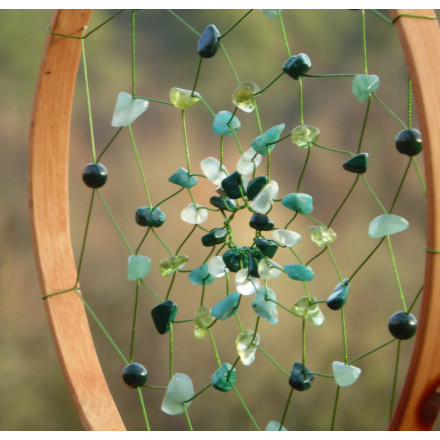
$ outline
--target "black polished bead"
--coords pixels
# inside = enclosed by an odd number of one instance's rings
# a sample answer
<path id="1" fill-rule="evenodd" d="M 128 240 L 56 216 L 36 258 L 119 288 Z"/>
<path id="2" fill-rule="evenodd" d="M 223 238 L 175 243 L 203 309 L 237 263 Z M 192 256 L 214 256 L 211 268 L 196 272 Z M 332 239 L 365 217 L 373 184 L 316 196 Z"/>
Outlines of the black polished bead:
<path id="1" fill-rule="evenodd" d="M 122 376 L 124 381 L 126 385 L 132 388 L 136 388 L 142 386 L 146 383 L 147 377 L 147 372 L 146 368 L 142 365 L 138 363 L 133 363 L 128 365 L 124 368 Z"/>
<path id="2" fill-rule="evenodd" d="M 198 41 L 198 52 L 201 57 L 206 58 L 210 58 L 214 56 L 217 52 L 220 46 L 220 36 L 222 36 L 214 24 L 208 25 Z"/>
<path id="3" fill-rule="evenodd" d="M 233 211 L 237 210 L 236 209 L 235 203 L 229 197 L 213 196 L 210 199 L 210 203 L 214 206 L 222 210 Z"/>
<path id="4" fill-rule="evenodd" d="M 259 213 L 254 213 L 250 221 L 250 226 L 255 229 L 261 231 L 269 231 L 273 229 L 275 225 L 274 224 L 272 220 L 267 216 L 263 214 Z"/>
<path id="5" fill-rule="evenodd" d="M 154 307 L 151 311 L 152 318 L 157 330 L 161 334 L 167 333 L 170 329 L 170 322 L 172 322 L 176 316 L 178 311 L 178 307 L 172 300 L 168 300 Z"/>
<path id="6" fill-rule="evenodd" d="M 406 313 L 401 311 L 392 315 L 389 321 L 388 327 L 391 334 L 396 338 L 402 340 L 410 339 L 415 335 L 417 328 L 417 320 L 415 316 L 410 313 Z"/>
<path id="7" fill-rule="evenodd" d="M 263 187 L 269 183 L 268 177 L 264 176 L 258 176 L 253 179 L 248 183 L 247 190 L 247 196 L 248 200 L 252 201 L 256 196 L 263 188 Z"/>
<path id="8" fill-rule="evenodd" d="M 399 132 L 395 140 L 396 147 L 399 152 L 406 155 L 410 156 L 414 156 L 420 153 L 422 149 L 422 138 L 421 134 L 418 130 L 414 129 L 406 129 Z"/>
<path id="9" fill-rule="evenodd" d="M 236 171 L 221 181 L 221 185 L 227 196 L 231 199 L 237 199 L 241 197 L 246 194 L 246 190 L 243 186 L 241 174 L 237 171 Z"/>
<path id="10" fill-rule="evenodd" d="M 82 173 L 82 178 L 84 182 L 88 187 L 93 188 L 100 188 L 106 183 L 108 174 L 106 167 L 100 163 L 89 163 L 84 169 Z"/>
<path id="11" fill-rule="evenodd" d="M 255 238 L 254 241 L 255 244 L 259 249 L 262 253 L 262 254 L 268 258 L 273 258 L 278 248 L 278 244 L 274 241 L 261 238 Z"/>
<path id="12" fill-rule="evenodd" d="M 229 232 L 225 229 L 218 228 L 213 230 L 209 233 L 203 236 L 202 237 L 202 244 L 206 247 L 211 247 L 225 242 L 228 233 Z"/>

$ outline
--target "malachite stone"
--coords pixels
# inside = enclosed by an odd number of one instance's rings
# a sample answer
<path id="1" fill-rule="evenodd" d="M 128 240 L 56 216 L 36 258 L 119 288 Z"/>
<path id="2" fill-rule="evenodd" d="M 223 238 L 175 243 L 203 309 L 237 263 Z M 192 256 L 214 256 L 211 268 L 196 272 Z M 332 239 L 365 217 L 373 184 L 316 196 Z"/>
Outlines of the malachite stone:
<path id="1" fill-rule="evenodd" d="M 208 211 L 197 204 L 196 206 L 191 202 L 187 207 L 182 210 L 181 215 L 181 219 L 185 222 L 191 224 L 199 224 L 203 223 L 207 220 L 208 216 Z"/>
<path id="2" fill-rule="evenodd" d="M 144 277 L 149 274 L 151 267 L 151 259 L 146 256 L 136 255 L 132 255 L 128 257 L 127 274 L 127 278 L 131 281 L 135 281 Z"/>
<path id="3" fill-rule="evenodd" d="M 214 246 L 218 244 L 224 243 L 229 232 L 225 229 L 222 229 L 218 228 L 213 230 L 209 233 L 203 236 L 202 237 L 202 244 L 206 247 L 210 247 Z"/>
<path id="4" fill-rule="evenodd" d="M 409 222 L 405 218 L 392 214 L 384 214 L 373 219 L 370 224 L 368 234 L 372 238 L 380 238 L 401 232 L 405 230 L 409 227 Z"/>
<path id="5" fill-rule="evenodd" d="M 260 342 L 260 335 L 251 330 L 243 330 L 239 335 L 236 340 L 236 349 L 241 361 L 243 365 L 247 366 L 251 365 L 254 361 L 256 356 L 257 347 Z"/>
<path id="6" fill-rule="evenodd" d="M 286 273 L 291 279 L 299 281 L 312 281 L 314 278 L 314 273 L 311 267 L 303 265 L 295 264 L 288 264 L 283 266 Z"/>
<path id="7" fill-rule="evenodd" d="M 325 320 L 325 318 L 319 307 L 319 304 L 315 303 L 317 301 L 315 297 L 307 298 L 309 297 L 303 297 L 294 304 L 291 308 L 293 314 L 297 316 L 305 319 L 309 321 L 316 326 L 322 326 Z"/>
<path id="8" fill-rule="evenodd" d="M 310 234 L 311 236 L 311 240 L 319 246 L 326 246 L 331 244 L 337 239 L 337 235 L 331 228 L 327 228 L 324 226 L 318 225 L 314 225 L 309 227 Z"/>
<path id="9" fill-rule="evenodd" d="M 332 368 L 335 380 L 338 386 L 343 387 L 347 387 L 353 385 L 358 379 L 362 371 L 360 368 L 350 365 L 348 365 L 338 361 L 334 361 L 332 364 Z"/>
<path id="10" fill-rule="evenodd" d="M 257 278 L 250 276 L 249 275 L 248 269 L 240 269 L 236 274 L 235 282 L 237 291 L 242 295 L 250 295 L 255 293 L 261 287 L 260 282 Z"/>
<path id="11" fill-rule="evenodd" d="M 232 316 L 238 308 L 241 296 L 238 292 L 233 292 L 228 295 L 215 305 L 213 307 L 211 312 L 212 316 L 221 320 L 225 320 Z"/>
<path id="12" fill-rule="evenodd" d="M 194 335 L 196 339 L 201 340 L 206 336 L 207 330 L 210 325 L 214 322 L 215 318 L 212 316 L 210 308 L 206 306 L 202 306 L 197 309 L 195 314 L 194 321 Z"/>
<path id="13" fill-rule="evenodd" d="M 220 161 L 213 157 L 209 157 L 203 160 L 200 163 L 202 171 L 209 180 L 217 186 L 221 184 L 222 180 L 229 175 L 228 171 L 225 166 L 220 163 Z"/>
<path id="14" fill-rule="evenodd" d="M 190 175 L 188 171 L 184 168 L 180 167 L 173 175 L 171 175 L 168 180 L 171 182 L 184 188 L 191 188 L 196 185 L 198 181 L 197 177 Z"/>
<path id="15" fill-rule="evenodd" d="M 263 214 L 267 213 L 272 207 L 272 202 L 278 197 L 279 189 L 278 183 L 276 181 L 272 180 L 259 191 L 252 201 L 251 205 L 253 210 L 258 213 Z"/>
<path id="16" fill-rule="evenodd" d="M 138 98 L 134 98 L 129 94 L 125 92 L 120 92 L 117 99 L 115 107 L 111 125 L 114 127 L 120 127 L 127 126 L 131 124 L 141 115 L 147 110 L 149 105 L 149 101 L 145 99 Z"/>
<path id="17" fill-rule="evenodd" d="M 282 270 L 280 266 L 276 263 L 272 261 L 265 258 L 262 258 L 258 263 L 258 272 L 261 279 L 267 280 L 274 279 L 282 275 Z"/>
<path id="18" fill-rule="evenodd" d="M 303 214 L 310 214 L 313 210 L 313 200 L 312 196 L 306 194 L 300 193 L 291 193 L 282 198 L 282 205 L 296 212 Z"/>
<path id="19" fill-rule="evenodd" d="M 211 275 L 217 277 L 221 277 L 225 276 L 228 271 L 228 270 L 221 256 L 215 256 L 210 259 L 210 260 L 207 265 L 208 266 L 208 270 Z"/>
<path id="20" fill-rule="evenodd" d="M 247 267 L 248 261 L 246 253 L 241 252 L 235 248 L 231 248 L 222 255 L 223 260 L 228 269 L 232 272 L 237 272 L 241 269 Z"/>
<path id="21" fill-rule="evenodd" d="M 135 216 L 135 222 L 141 226 L 159 227 L 166 221 L 166 216 L 160 208 L 156 207 L 152 208 L 144 206 L 137 209 Z"/>
<path id="22" fill-rule="evenodd" d="M 319 138 L 320 132 L 319 128 L 308 125 L 303 124 L 294 128 L 292 131 L 292 142 L 300 148 L 304 149 L 308 148 Z"/>
<path id="23" fill-rule="evenodd" d="M 272 152 L 275 147 L 276 143 L 279 139 L 282 132 L 285 128 L 285 124 L 284 123 L 271 127 L 271 128 L 261 135 L 256 138 L 252 143 L 252 147 L 255 151 L 263 156 L 267 156 L 271 152 Z"/>
<path id="24" fill-rule="evenodd" d="M 205 29 L 198 42 L 198 52 L 201 57 L 206 58 L 212 58 L 217 52 L 220 46 L 220 39 L 221 35 L 215 25 L 209 24 Z"/>
<path id="25" fill-rule="evenodd" d="M 273 258 L 279 246 L 278 245 L 275 241 L 259 237 L 254 239 L 255 244 L 262 253 L 265 256 L 269 258 Z"/>
<path id="26" fill-rule="evenodd" d="M 202 266 L 191 271 L 189 275 L 189 279 L 193 284 L 198 285 L 208 285 L 212 283 L 216 278 L 217 277 L 212 276 L 209 272 L 207 264 L 203 264 Z"/>
<path id="27" fill-rule="evenodd" d="M 181 89 L 174 86 L 170 91 L 170 99 L 172 104 L 177 108 L 181 110 L 187 109 L 196 104 L 201 102 L 201 95 L 197 92 L 189 90 Z"/>
<path id="28" fill-rule="evenodd" d="M 275 18 L 279 15 L 281 15 L 282 9 L 262 9 L 262 11 L 266 17 L 266 18 L 271 19 Z"/>
<path id="29" fill-rule="evenodd" d="M 259 231 L 269 231 L 273 229 L 274 228 L 274 224 L 272 220 L 266 215 L 259 213 L 254 213 L 252 217 L 251 218 L 249 225 L 254 229 L 258 230 Z"/>
<path id="30" fill-rule="evenodd" d="M 183 268 L 189 260 L 188 256 L 184 255 L 176 255 L 160 261 L 160 271 L 163 276 L 167 276 Z"/>
<path id="31" fill-rule="evenodd" d="M 174 320 L 178 311 L 178 307 L 172 300 L 168 300 L 154 307 L 151 311 L 152 318 L 156 328 L 160 334 L 164 334 L 170 331 L 170 325 Z"/>
<path id="32" fill-rule="evenodd" d="M 411 157 L 419 154 L 422 150 L 422 137 L 420 131 L 413 129 L 406 129 L 399 132 L 395 140 L 395 144 L 398 151 L 402 154 L 407 155 Z"/>
<path id="33" fill-rule="evenodd" d="M 360 74 L 353 77 L 352 88 L 352 92 L 358 99 L 362 103 L 368 99 L 370 95 L 378 89 L 380 85 L 380 81 L 378 75 L 368 75 Z"/>
<path id="34" fill-rule="evenodd" d="M 291 77 L 296 80 L 301 76 L 306 74 L 310 70 L 312 66 L 310 58 L 304 53 L 300 53 L 300 54 L 292 56 L 284 63 L 283 67 L 283 71 Z"/>
<path id="35" fill-rule="evenodd" d="M 235 211 L 237 209 L 234 201 L 228 197 L 216 196 L 212 196 L 210 199 L 210 203 L 221 210 L 225 210 L 231 212 Z"/>
<path id="36" fill-rule="evenodd" d="M 125 384 L 131 388 L 135 388 L 143 386 L 147 380 L 147 369 L 142 365 L 138 363 L 133 363 L 126 365 L 123 371 L 122 377 Z"/>
<path id="37" fill-rule="evenodd" d="M 236 377 L 237 373 L 235 368 L 232 368 L 232 365 L 228 363 L 224 363 L 214 374 L 211 379 L 211 384 L 218 390 L 224 392 L 230 391 L 233 387 L 236 381 Z"/>
<path id="38" fill-rule="evenodd" d="M 214 132 L 219 135 L 223 136 L 232 135 L 236 132 L 241 129 L 241 124 L 238 118 L 229 111 L 221 111 L 214 117 L 213 128 Z"/>
<path id="39" fill-rule="evenodd" d="M 233 104 L 245 112 L 250 113 L 254 110 L 255 106 L 255 95 L 261 90 L 255 83 L 251 82 L 245 82 L 238 85 L 234 91 L 232 96 L 232 100 Z"/>
<path id="40" fill-rule="evenodd" d="M 339 283 L 335 288 L 330 296 L 327 300 L 327 305 L 330 309 L 334 310 L 338 310 L 342 308 L 346 303 L 350 287 L 349 280 L 345 278 L 344 283 Z"/>
<path id="41" fill-rule="evenodd" d="M 252 306 L 256 314 L 272 324 L 278 324 L 278 312 L 275 301 L 277 300 L 275 292 L 271 289 L 267 287 L 261 287 L 258 291 L 252 303 Z"/>
<path id="42" fill-rule="evenodd" d="M 252 201 L 257 195 L 269 182 L 268 178 L 265 176 L 258 176 L 249 181 L 247 188 L 247 196 L 248 200 Z"/>
<path id="43" fill-rule="evenodd" d="M 291 231 L 283 229 L 277 229 L 272 232 L 272 236 L 275 241 L 282 245 L 287 247 L 291 247 L 299 243 L 300 243 L 302 238 L 300 234 L 293 231 Z"/>
<path id="44" fill-rule="evenodd" d="M 251 147 L 241 155 L 237 163 L 237 170 L 240 174 L 245 175 L 253 174 L 258 166 L 259 166 L 262 160 L 262 156 L 259 154 Z"/>
<path id="45" fill-rule="evenodd" d="M 312 385 L 312 383 L 316 377 L 315 375 L 311 374 L 311 371 L 301 363 L 295 362 L 293 365 L 291 373 L 289 379 L 289 383 L 291 387 L 299 391 L 304 391 L 309 389 Z"/>
<path id="46" fill-rule="evenodd" d="M 287 431 L 287 429 L 278 422 L 274 421 L 270 421 L 267 425 L 265 429 L 265 431 Z"/>
<path id="47" fill-rule="evenodd" d="M 242 180 L 242 175 L 237 171 L 236 171 L 230 175 L 222 180 L 221 185 L 227 196 L 231 199 L 238 199 L 242 197 L 242 194 L 246 194 L 246 190 Z"/>
<path id="48" fill-rule="evenodd" d="M 358 174 L 362 174 L 366 172 L 368 167 L 369 156 L 368 153 L 361 153 L 354 156 L 345 162 L 342 165 L 344 169 L 350 172 Z"/>
<path id="49" fill-rule="evenodd" d="M 187 401 L 194 396 L 194 389 L 192 381 L 186 374 L 180 373 L 175 373 L 169 383 L 161 406 L 162 411 L 170 415 L 176 415 L 184 413 L 186 408 L 187 408 L 191 405 L 192 401 Z"/>

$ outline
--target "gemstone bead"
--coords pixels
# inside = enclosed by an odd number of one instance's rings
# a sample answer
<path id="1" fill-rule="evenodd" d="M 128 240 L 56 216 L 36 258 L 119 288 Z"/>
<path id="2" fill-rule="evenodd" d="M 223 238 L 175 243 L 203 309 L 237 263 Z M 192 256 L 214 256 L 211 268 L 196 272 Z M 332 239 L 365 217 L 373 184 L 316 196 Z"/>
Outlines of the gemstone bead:
<path id="1" fill-rule="evenodd" d="M 214 24 L 209 24 L 205 29 L 198 42 L 198 52 L 201 57 L 206 58 L 212 58 L 217 52 L 220 46 L 220 36 L 222 36 Z"/>
<path id="2" fill-rule="evenodd" d="M 280 276 L 281 276 L 282 272 L 281 267 L 276 263 L 272 261 L 265 258 L 262 258 L 258 263 L 258 272 L 261 279 L 267 280 L 274 279 Z"/>
<path id="3" fill-rule="evenodd" d="M 276 242 L 259 237 L 254 239 L 255 244 L 262 253 L 265 256 L 269 258 L 273 258 L 275 254 L 278 249 L 278 246 Z"/>
<path id="4" fill-rule="evenodd" d="M 287 431 L 287 429 L 278 422 L 274 421 L 270 421 L 267 425 L 265 429 L 265 431 Z"/>
<path id="5" fill-rule="evenodd" d="M 400 340 L 404 340 L 412 338 L 415 334 L 417 329 L 417 318 L 412 314 L 401 311 L 392 315 L 389 321 L 388 327 L 391 334 L 396 338 Z"/>
<path id="6" fill-rule="evenodd" d="M 141 226 L 159 227 L 166 221 L 166 216 L 159 207 L 149 208 L 151 207 L 141 207 L 136 210 L 135 219 L 136 223 Z"/>
<path id="7" fill-rule="evenodd" d="M 360 74 L 353 77 L 352 88 L 352 92 L 358 99 L 361 103 L 365 102 L 373 92 L 374 92 L 378 89 L 380 85 L 380 81 L 378 75 L 366 75 Z"/>
<path id="8" fill-rule="evenodd" d="M 174 87 L 170 91 L 170 99 L 172 104 L 177 108 L 181 110 L 187 109 L 196 104 L 201 102 L 201 97 L 199 93 L 194 91 L 182 89 Z"/>
<path id="9" fill-rule="evenodd" d="M 237 373 L 235 368 L 232 368 L 232 365 L 228 363 L 224 363 L 214 374 L 211 379 L 211 384 L 218 390 L 224 392 L 230 391 L 233 387 L 236 381 L 236 377 Z"/>
<path id="10" fill-rule="evenodd" d="M 277 229 L 272 232 L 272 236 L 275 241 L 282 245 L 289 247 L 291 247 L 301 242 L 301 238 L 302 238 L 300 234 L 293 231 L 291 231 L 283 229 Z"/>
<path id="11" fill-rule="evenodd" d="M 232 100 L 233 104 L 245 112 L 250 113 L 254 110 L 255 106 L 255 101 L 254 103 L 255 95 L 261 90 L 254 82 L 245 82 L 238 85 L 234 91 L 232 96 Z"/>
<path id="12" fill-rule="evenodd" d="M 297 316 L 305 319 L 309 321 L 316 326 L 322 326 L 325 320 L 325 318 L 319 307 L 319 304 L 315 303 L 317 301 L 315 297 L 307 298 L 309 297 L 303 297 L 294 304 L 291 309 L 293 313 Z"/>
<path id="13" fill-rule="evenodd" d="M 181 167 L 172 175 L 168 179 L 170 182 L 180 186 L 184 188 L 191 188 L 196 185 L 198 181 L 197 177 L 190 175 L 188 171 L 184 168 Z"/>
<path id="14" fill-rule="evenodd" d="M 210 247 L 214 246 L 218 244 L 224 243 L 229 232 L 225 229 L 222 229 L 218 228 L 213 230 L 209 233 L 203 236 L 202 237 L 202 244 L 206 247 Z"/>
<path id="15" fill-rule="evenodd" d="M 413 129 L 406 129 L 399 132 L 395 140 L 395 144 L 398 151 L 402 154 L 410 156 L 414 156 L 420 153 L 422 149 L 422 137 L 420 131 Z"/>
<path id="16" fill-rule="evenodd" d="M 208 267 L 205 263 L 201 266 L 191 271 L 189 275 L 189 279 L 193 284 L 198 285 L 208 285 L 212 283 L 215 279 L 216 277 L 212 276 L 209 272 Z"/>
<path id="17" fill-rule="evenodd" d="M 258 213 L 263 214 L 267 213 L 271 209 L 272 205 L 272 201 L 278 197 L 279 189 L 278 183 L 273 180 L 266 185 L 261 189 L 252 201 L 252 209 Z"/>
<path id="18" fill-rule="evenodd" d="M 198 205 L 194 206 L 191 202 L 187 207 L 182 210 L 181 215 L 181 219 L 185 222 L 191 224 L 200 224 L 206 221 L 208 217 L 208 213 L 206 209 L 202 208 Z"/>
<path id="19" fill-rule="evenodd" d="M 237 291 L 242 295 L 250 295 L 255 293 L 260 287 L 260 281 L 256 278 L 248 275 L 248 269 L 240 269 L 236 274 L 235 282 Z"/>
<path id="20" fill-rule="evenodd" d="M 311 236 L 311 240 L 319 246 L 326 246 L 331 244 L 337 239 L 337 235 L 331 228 L 327 228 L 323 226 L 319 225 L 314 225 L 309 227 L 309 229 Z"/>
<path id="21" fill-rule="evenodd" d="M 311 267 L 303 265 L 295 264 L 288 264 L 283 266 L 286 273 L 291 279 L 304 282 L 308 281 L 312 281 L 314 278 L 314 273 Z"/>
<path id="22" fill-rule="evenodd" d="M 271 128 L 261 135 L 256 138 L 252 143 L 252 147 L 255 151 L 263 156 L 267 156 L 271 152 L 272 152 L 276 145 L 276 143 L 279 139 L 282 132 L 285 128 L 285 124 L 283 123 Z"/>
<path id="23" fill-rule="evenodd" d="M 235 211 L 236 207 L 235 202 L 228 197 L 216 196 L 212 196 L 210 199 L 210 203 L 221 210 L 225 210 L 231 212 Z"/>
<path id="24" fill-rule="evenodd" d="M 243 365 L 247 366 L 251 365 L 254 361 L 256 356 L 257 347 L 260 342 L 260 335 L 255 333 L 251 330 L 243 330 L 239 335 L 236 340 L 236 346 L 237 352 Z"/>
<path id="25" fill-rule="evenodd" d="M 163 276 L 167 276 L 183 268 L 189 260 L 188 256 L 184 255 L 178 255 L 176 256 L 172 256 L 166 259 L 160 261 L 160 271 Z"/>
<path id="26" fill-rule="evenodd" d="M 221 256 L 215 256 L 210 259 L 210 260 L 207 265 L 210 275 L 217 277 L 221 277 L 225 276 L 225 275 L 228 270 Z"/>
<path id="27" fill-rule="evenodd" d="M 309 195 L 301 193 L 291 193 L 282 198 L 282 205 L 294 211 L 298 212 L 302 214 L 310 214 L 313 210 L 313 198 Z"/>
<path id="28" fill-rule="evenodd" d="M 127 274 L 127 279 L 131 281 L 135 281 L 144 277 L 149 274 L 151 267 L 151 259 L 146 256 L 136 255 L 132 255 L 128 257 Z"/>
<path id="29" fill-rule="evenodd" d="M 228 176 L 228 172 L 224 165 L 223 165 L 216 159 L 212 157 L 209 157 L 203 160 L 200 163 L 202 171 L 209 180 L 216 185 L 220 185 L 223 179 Z"/>
<path id="30" fill-rule="evenodd" d="M 346 303 L 350 287 L 349 280 L 345 279 L 343 283 L 339 283 L 335 288 L 330 296 L 327 300 L 327 305 L 330 309 L 334 310 L 338 310 L 342 308 Z"/>
<path id="31" fill-rule="evenodd" d="M 283 9 L 262 9 L 262 11 L 266 17 L 266 18 L 271 19 L 275 18 L 276 17 L 281 14 L 282 10 Z"/>
<path id="32" fill-rule="evenodd" d="M 197 309 L 195 314 L 194 321 L 194 335 L 196 339 L 201 340 L 206 336 L 207 330 L 210 325 L 214 322 L 215 318 L 212 316 L 210 308 L 206 306 L 202 306 Z"/>
<path id="33" fill-rule="evenodd" d="M 185 408 L 189 407 L 192 401 L 184 402 L 194 397 L 194 389 L 192 381 L 186 374 L 180 373 L 175 373 L 169 383 L 161 406 L 162 411 L 170 415 L 177 415 L 185 412 Z"/>
<path id="34" fill-rule="evenodd" d="M 252 228 L 257 230 L 260 231 L 269 231 L 273 229 L 274 228 L 274 224 L 272 220 L 266 215 L 257 212 L 253 214 L 249 223 Z"/>
<path id="35" fill-rule="evenodd" d="M 373 219 L 370 224 L 368 234 L 372 238 L 381 238 L 390 235 L 398 233 L 405 230 L 409 227 L 409 222 L 402 217 L 392 214 L 384 214 Z"/>
<path id="36" fill-rule="evenodd" d="M 295 362 L 293 365 L 291 373 L 289 379 L 289 383 L 291 387 L 299 391 L 304 391 L 309 389 L 312 385 L 312 383 L 316 376 L 312 374 L 310 370 L 301 363 Z"/>
<path id="37" fill-rule="evenodd" d="M 232 316 L 238 308 L 241 295 L 237 292 L 233 292 L 228 295 L 213 307 L 211 312 L 212 316 L 221 320 L 225 320 Z"/>
<path id="38" fill-rule="evenodd" d="M 300 54 L 292 56 L 284 63 L 283 67 L 283 71 L 291 77 L 296 80 L 301 76 L 306 74 L 310 70 L 312 66 L 310 58 L 304 53 L 300 53 Z"/>
<path id="39" fill-rule="evenodd" d="M 263 287 L 258 290 L 252 304 L 252 306 L 256 314 L 272 324 L 278 324 L 278 312 L 275 301 L 276 301 L 276 296 L 275 292 L 271 289 L 267 287 Z"/>
<path id="40" fill-rule="evenodd" d="M 107 181 L 108 173 L 106 168 L 103 164 L 99 163 L 89 163 L 84 169 L 82 173 L 82 177 L 83 181 L 88 187 L 93 188 L 99 188 L 103 186 Z"/>
<path id="41" fill-rule="evenodd" d="M 253 277 L 258 278 L 260 277 L 258 270 L 258 263 L 262 257 L 261 255 L 254 254 L 250 251 L 248 254 L 248 274 Z"/>
<path id="42" fill-rule="evenodd" d="M 362 370 L 360 368 L 350 365 L 348 365 L 338 361 L 334 361 L 332 364 L 332 368 L 335 380 L 338 386 L 342 387 L 346 387 L 350 386 L 355 383 L 358 379 L 360 375 Z"/>
<path id="43" fill-rule="evenodd" d="M 247 192 L 246 190 L 248 200 L 252 201 L 257 195 L 269 182 L 268 178 L 265 176 L 258 176 L 249 181 L 247 188 Z"/>
<path id="44" fill-rule="evenodd" d="M 178 307 L 172 300 L 168 300 L 154 307 L 151 311 L 152 318 L 154 323 L 157 330 L 160 334 L 164 334 L 170 331 L 170 323 L 174 321 L 178 311 Z"/>
<path id="45" fill-rule="evenodd" d="M 300 148 L 304 149 L 308 148 L 319 138 L 320 132 L 319 128 L 308 125 L 303 124 L 294 128 L 292 131 L 292 142 Z"/>
<path id="46" fill-rule="evenodd" d="M 142 114 L 147 110 L 149 105 L 149 101 L 145 99 L 138 98 L 134 98 L 129 94 L 125 92 L 120 92 L 117 99 L 115 107 L 111 125 L 114 127 L 120 127 L 127 126 L 131 124 Z"/>
<path id="47" fill-rule="evenodd" d="M 262 160 L 262 156 L 259 154 L 251 147 L 245 152 L 241 155 L 237 163 L 237 170 L 241 175 L 246 175 L 254 173 L 256 169 L 260 164 Z"/>
<path id="48" fill-rule="evenodd" d="M 135 388 L 143 386 L 146 382 L 147 378 L 147 372 L 146 368 L 142 365 L 138 363 L 132 363 L 127 365 L 126 365 L 124 369 L 122 374 L 123 380 L 127 386 L 131 388 Z"/>
<path id="49" fill-rule="evenodd" d="M 342 165 L 344 169 L 350 172 L 358 174 L 362 174 L 366 172 L 368 167 L 369 156 L 368 153 L 361 153 L 359 154 L 354 156 L 345 162 Z"/>
<path id="50" fill-rule="evenodd" d="M 241 124 L 238 118 L 228 111 L 221 111 L 215 115 L 213 125 L 213 129 L 216 134 L 223 136 L 232 135 L 236 132 L 241 128 Z"/>
<path id="51" fill-rule="evenodd" d="M 244 187 L 241 174 L 237 171 L 236 171 L 230 175 L 222 180 L 221 185 L 227 196 L 231 199 L 238 199 L 242 197 L 242 194 L 246 193 L 245 187 Z"/>

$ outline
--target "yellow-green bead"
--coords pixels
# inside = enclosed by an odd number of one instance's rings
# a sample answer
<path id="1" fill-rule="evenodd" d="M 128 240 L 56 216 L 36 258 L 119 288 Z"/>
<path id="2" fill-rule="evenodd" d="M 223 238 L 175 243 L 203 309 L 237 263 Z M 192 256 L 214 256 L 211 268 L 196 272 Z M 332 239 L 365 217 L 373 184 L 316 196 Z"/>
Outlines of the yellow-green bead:
<path id="1" fill-rule="evenodd" d="M 196 104 L 201 102 L 201 97 L 199 93 L 194 91 L 182 89 L 174 87 L 170 91 L 170 99 L 173 105 L 177 108 L 183 110 L 187 109 Z"/>
<path id="2" fill-rule="evenodd" d="M 311 235 L 311 240 L 319 246 L 326 246 L 333 243 L 337 239 L 337 235 L 331 228 L 327 228 L 324 226 L 319 225 L 317 226 L 310 226 L 309 230 Z"/>
<path id="3" fill-rule="evenodd" d="M 244 82 L 239 85 L 234 91 L 232 97 L 232 103 L 242 110 L 248 113 L 252 112 L 254 110 L 255 106 L 254 98 L 256 93 L 257 93 L 261 90 L 255 83 L 251 82 Z"/>
<path id="4" fill-rule="evenodd" d="M 303 125 L 298 126 L 292 130 L 292 142 L 300 148 L 304 149 L 309 147 L 314 142 L 319 138 L 320 132 L 319 128 L 303 124 Z"/>
<path id="5" fill-rule="evenodd" d="M 195 327 L 194 328 L 194 335 L 196 339 L 201 340 L 205 337 L 208 327 L 214 322 L 215 318 L 212 316 L 210 307 L 205 306 L 201 306 L 195 313 L 194 323 Z"/>

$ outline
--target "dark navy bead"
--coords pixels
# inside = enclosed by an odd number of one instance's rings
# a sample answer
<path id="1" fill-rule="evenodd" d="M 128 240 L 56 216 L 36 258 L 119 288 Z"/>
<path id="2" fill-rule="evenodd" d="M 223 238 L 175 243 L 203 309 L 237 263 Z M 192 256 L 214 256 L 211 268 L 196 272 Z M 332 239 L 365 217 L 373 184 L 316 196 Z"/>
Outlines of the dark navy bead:
<path id="1" fill-rule="evenodd" d="M 201 57 L 206 58 L 210 58 L 214 56 L 217 52 L 220 46 L 220 36 L 222 36 L 214 24 L 208 25 L 198 41 L 198 52 Z"/>
<path id="2" fill-rule="evenodd" d="M 291 387 L 299 391 L 303 391 L 309 389 L 312 385 L 312 383 L 316 376 L 311 374 L 310 370 L 301 363 L 295 362 L 293 366 L 289 379 L 289 383 Z"/>

